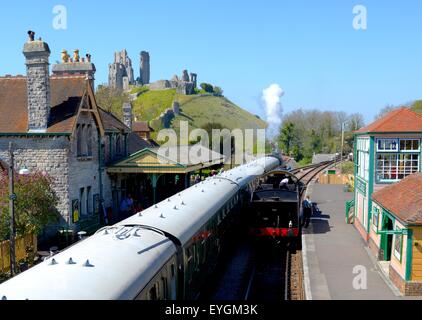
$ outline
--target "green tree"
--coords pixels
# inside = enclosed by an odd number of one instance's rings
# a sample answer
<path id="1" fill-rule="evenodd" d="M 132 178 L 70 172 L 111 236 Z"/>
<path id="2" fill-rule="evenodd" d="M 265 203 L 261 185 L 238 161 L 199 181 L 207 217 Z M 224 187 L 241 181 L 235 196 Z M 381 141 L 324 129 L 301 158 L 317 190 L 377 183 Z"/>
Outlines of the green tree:
<path id="1" fill-rule="evenodd" d="M 219 96 L 223 96 L 223 89 L 222 91 L 221 87 L 215 86 L 213 88 L 214 95 Z"/>
<path id="2" fill-rule="evenodd" d="M 23 235 L 30 232 L 40 233 L 45 227 L 51 223 L 57 223 L 60 215 L 56 208 L 59 199 L 58 198 L 52 187 L 53 181 L 49 176 L 38 173 L 27 176 L 16 175 L 15 180 L 15 192 L 17 196 L 15 203 L 15 217 L 16 235 Z M 10 215 L 8 201 L 8 175 L 4 172 L 0 173 L 0 240 L 4 240 L 9 238 Z"/>
<path id="3" fill-rule="evenodd" d="M 130 101 L 128 93 L 121 90 L 117 89 L 104 85 L 100 85 L 97 90 L 95 94 L 96 100 L 98 105 L 108 112 L 111 112 L 119 118 L 123 117 L 122 116 L 122 110 L 123 104 Z"/>
<path id="4" fill-rule="evenodd" d="M 214 92 L 214 88 L 211 84 L 205 83 L 201 83 L 200 86 L 204 91 L 208 93 L 212 93 Z"/>
<path id="5" fill-rule="evenodd" d="M 285 154 L 290 154 L 293 150 L 294 145 L 297 141 L 297 137 L 295 125 L 293 122 L 289 122 L 282 126 L 281 128 L 279 140 L 281 149 L 282 149 Z"/>

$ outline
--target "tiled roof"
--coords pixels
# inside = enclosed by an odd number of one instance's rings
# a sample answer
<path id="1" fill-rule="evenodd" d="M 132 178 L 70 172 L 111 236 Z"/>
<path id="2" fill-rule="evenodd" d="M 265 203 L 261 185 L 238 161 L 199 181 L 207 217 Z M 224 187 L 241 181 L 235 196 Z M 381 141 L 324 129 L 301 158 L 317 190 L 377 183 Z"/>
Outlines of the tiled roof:
<path id="1" fill-rule="evenodd" d="M 312 159 L 312 164 L 316 164 L 320 163 L 334 160 L 336 156 L 335 154 L 315 154 Z"/>
<path id="2" fill-rule="evenodd" d="M 422 225 L 422 173 L 417 173 L 409 176 L 400 182 L 388 186 L 376 192 L 372 195 L 372 199 L 398 218 L 405 223 L 410 224 L 418 224 Z"/>
<path id="3" fill-rule="evenodd" d="M 367 126 L 355 132 L 356 133 L 373 133 L 406 132 L 422 132 L 422 117 L 421 115 L 410 110 L 409 108 L 404 107 L 393 111 L 381 118 Z"/>
<path id="4" fill-rule="evenodd" d="M 142 122 L 133 122 L 132 125 L 132 131 L 137 132 L 148 132 L 155 131 L 149 126 L 148 122 L 144 121 L 140 121 Z"/>
<path id="5" fill-rule="evenodd" d="M 129 132 L 130 129 L 120 120 L 115 116 L 113 114 L 106 111 L 99 107 L 98 109 L 105 131 L 122 131 Z"/>
<path id="6" fill-rule="evenodd" d="M 150 142 L 143 139 L 136 133 L 132 132 L 128 134 L 128 139 L 127 141 L 129 154 L 133 154 L 137 152 L 146 148 L 156 147 L 152 144 Z"/>
<path id="7" fill-rule="evenodd" d="M 48 125 L 47 133 L 71 133 L 72 131 L 79 105 L 86 89 L 86 80 L 85 76 L 66 77 L 54 77 L 51 78 L 51 98 L 52 106 L 49 124 Z M 27 81 L 25 77 L 6 77 L 0 79 L 0 133 L 27 133 L 28 129 L 27 86 Z"/>

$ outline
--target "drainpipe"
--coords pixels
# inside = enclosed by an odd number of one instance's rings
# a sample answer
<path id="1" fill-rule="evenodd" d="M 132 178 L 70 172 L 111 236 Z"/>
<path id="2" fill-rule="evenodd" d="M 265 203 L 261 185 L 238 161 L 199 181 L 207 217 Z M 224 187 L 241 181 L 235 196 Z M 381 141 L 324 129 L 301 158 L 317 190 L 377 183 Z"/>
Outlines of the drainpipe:
<path id="1" fill-rule="evenodd" d="M 99 182 L 100 202 L 100 206 L 99 211 L 100 209 L 99 216 L 99 220 L 101 226 L 101 214 L 105 215 L 104 214 L 104 212 L 101 212 L 101 209 L 105 210 L 104 207 L 103 191 L 102 176 L 103 169 L 102 168 L 102 145 L 100 132 L 98 132 L 98 137 L 97 141 L 98 147 L 98 158 L 99 164 L 98 168 L 99 176 Z M 104 218 L 104 225 L 105 223 L 105 216 Z"/>

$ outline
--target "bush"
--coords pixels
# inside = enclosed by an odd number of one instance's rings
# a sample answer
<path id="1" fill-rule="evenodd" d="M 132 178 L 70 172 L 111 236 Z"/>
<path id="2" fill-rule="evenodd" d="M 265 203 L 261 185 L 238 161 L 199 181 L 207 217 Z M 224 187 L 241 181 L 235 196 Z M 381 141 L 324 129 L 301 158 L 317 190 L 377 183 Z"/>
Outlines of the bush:
<path id="1" fill-rule="evenodd" d="M 220 87 L 216 86 L 214 86 L 213 91 L 216 96 L 223 96 L 223 91 Z"/>
<path id="2" fill-rule="evenodd" d="M 16 235 L 23 235 L 32 232 L 39 234 L 48 224 L 58 221 L 60 215 L 56 208 L 58 202 L 58 198 L 52 187 L 52 179 L 48 176 L 40 173 L 36 173 L 28 176 L 16 175 L 15 180 L 15 193 L 17 196 L 15 203 L 15 219 Z M 11 219 L 9 209 L 9 201 L 8 178 L 7 174 L 0 172 L 0 240 L 8 239 L 10 235 L 9 231 Z"/>
<path id="3" fill-rule="evenodd" d="M 214 93 L 214 88 L 211 84 L 205 83 L 201 83 L 200 86 L 205 92 L 210 93 Z"/>

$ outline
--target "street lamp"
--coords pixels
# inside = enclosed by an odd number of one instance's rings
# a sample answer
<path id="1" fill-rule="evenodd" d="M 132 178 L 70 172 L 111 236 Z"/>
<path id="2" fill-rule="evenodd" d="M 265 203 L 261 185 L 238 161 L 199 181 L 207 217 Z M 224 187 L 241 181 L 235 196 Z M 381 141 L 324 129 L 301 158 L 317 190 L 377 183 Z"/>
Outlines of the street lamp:
<path id="1" fill-rule="evenodd" d="M 348 120 L 341 122 L 341 145 L 340 162 L 340 168 L 342 174 L 343 172 L 343 162 L 344 144 L 344 126 L 350 121 Z"/>
<path id="2" fill-rule="evenodd" d="M 9 210 L 11 219 L 10 226 L 10 268 L 11 276 L 13 277 L 15 273 L 15 265 L 16 267 L 15 258 L 15 215 L 14 208 L 15 210 L 14 202 L 16 199 L 16 195 L 14 192 L 14 163 L 13 146 L 12 142 L 9 142 L 9 172 L 8 170 L 9 178 Z"/>
<path id="3" fill-rule="evenodd" d="M 11 218 L 10 227 L 10 268 L 12 278 L 16 272 L 15 239 L 15 205 L 14 203 L 17 197 L 14 191 L 14 164 L 13 143 L 9 141 L 9 168 L 8 172 L 9 176 L 9 209 Z M 19 175 L 27 175 L 31 172 L 24 166 L 19 171 Z"/>

